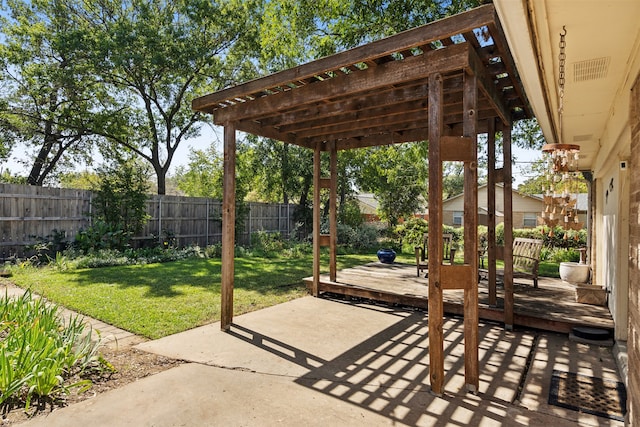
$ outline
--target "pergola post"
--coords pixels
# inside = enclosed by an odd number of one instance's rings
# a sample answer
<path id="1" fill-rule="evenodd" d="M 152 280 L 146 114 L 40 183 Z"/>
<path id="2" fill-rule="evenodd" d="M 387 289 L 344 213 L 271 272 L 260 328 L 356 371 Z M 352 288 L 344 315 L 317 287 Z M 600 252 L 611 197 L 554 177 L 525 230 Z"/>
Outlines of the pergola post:
<path id="1" fill-rule="evenodd" d="M 464 166 L 464 264 L 470 266 L 471 271 L 468 286 L 464 286 L 464 326 L 465 348 L 465 383 L 469 391 L 477 392 L 479 385 L 478 346 L 478 324 L 479 320 L 478 297 L 478 195 L 477 187 L 478 183 L 477 158 L 477 79 L 475 74 L 465 73 L 463 101 L 464 108 L 463 125 L 463 136 L 471 139 L 470 158 L 465 159 Z"/>
<path id="2" fill-rule="evenodd" d="M 236 129 L 234 123 L 226 123 L 224 127 L 224 149 L 223 185 L 222 228 L 222 259 L 221 282 L 221 329 L 224 331 L 229 331 L 233 318 L 234 261 L 235 233 L 235 195 L 236 179 L 235 175 L 236 163 Z"/>
<path id="3" fill-rule="evenodd" d="M 330 281 L 335 282 L 337 278 L 337 178 L 337 153 L 336 142 L 332 141 L 329 145 L 330 155 L 330 201 L 329 212 L 330 234 L 330 259 L 329 263 L 330 271 Z"/>
<path id="4" fill-rule="evenodd" d="M 496 264 L 496 195 L 495 189 L 496 183 L 496 160 L 495 119 L 489 119 L 487 125 L 488 139 L 487 137 L 488 151 L 488 197 L 487 252 L 488 288 L 489 295 L 488 300 L 489 305 L 493 307 L 497 307 Z"/>
<path id="5" fill-rule="evenodd" d="M 321 143 L 319 142 L 315 145 L 313 163 L 313 234 L 313 280 L 311 294 L 316 297 L 319 295 L 320 265 L 320 250 L 321 246 L 320 223 L 321 214 L 320 209 L 321 179 Z"/>
<path id="6" fill-rule="evenodd" d="M 506 330 L 513 330 L 514 320 L 514 299 L 513 276 L 513 215 L 512 192 L 512 161 L 511 152 L 512 136 L 511 134 L 512 128 L 511 124 L 504 124 L 503 128 L 504 176 L 504 321 Z"/>
<path id="7" fill-rule="evenodd" d="M 443 293 L 441 285 L 442 234 L 442 172 L 441 141 L 443 122 L 443 79 L 441 74 L 430 74 L 429 79 L 428 117 L 429 127 L 428 137 L 429 143 L 429 215 L 428 251 L 429 255 L 428 264 L 429 268 L 428 301 L 428 310 L 429 350 L 430 364 L 429 370 L 432 393 L 442 396 L 444 379 L 443 319 Z"/>

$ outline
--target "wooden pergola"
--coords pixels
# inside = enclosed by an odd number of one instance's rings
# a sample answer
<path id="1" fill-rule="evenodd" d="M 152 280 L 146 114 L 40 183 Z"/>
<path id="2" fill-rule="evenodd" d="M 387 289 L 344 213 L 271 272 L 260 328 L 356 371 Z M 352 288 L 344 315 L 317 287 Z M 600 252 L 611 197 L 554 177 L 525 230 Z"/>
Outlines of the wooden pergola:
<path id="1" fill-rule="evenodd" d="M 314 150 L 313 273 L 312 293 L 317 297 L 319 288 L 321 246 L 329 246 L 330 279 L 336 281 L 336 247 L 337 151 L 424 140 L 429 140 L 429 271 L 428 312 L 431 387 L 434 393 L 442 394 L 444 373 L 443 330 L 443 292 L 449 289 L 464 289 L 465 339 L 465 382 L 469 390 L 477 391 L 479 380 L 478 367 L 477 134 L 488 133 L 489 189 L 493 190 L 497 181 L 505 181 L 505 327 L 513 326 L 513 284 L 511 258 L 512 228 L 511 205 L 511 126 L 515 120 L 531 117 L 531 111 L 493 5 L 482 7 L 343 52 L 198 98 L 193 101 L 193 110 L 213 114 L 215 124 L 224 126 L 224 177 L 221 328 L 229 330 L 233 316 L 236 130 L 295 144 Z M 464 265 L 443 265 L 442 260 L 442 164 L 446 161 L 464 162 Z M 495 305 L 495 192 L 489 199 L 489 281 L 493 284 L 492 297 Z M 330 232 L 327 236 L 320 233 L 320 198 L 322 188 L 329 189 Z M 505 160 L 503 170 L 495 170 L 495 133 L 502 130 Z M 321 177 L 321 152 L 329 152 L 330 177 Z"/>

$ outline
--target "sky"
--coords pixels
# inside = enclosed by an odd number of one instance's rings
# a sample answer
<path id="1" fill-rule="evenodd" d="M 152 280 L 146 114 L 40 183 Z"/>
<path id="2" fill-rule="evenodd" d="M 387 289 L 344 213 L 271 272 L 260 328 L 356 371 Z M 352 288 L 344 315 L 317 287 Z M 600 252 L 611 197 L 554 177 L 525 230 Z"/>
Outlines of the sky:
<path id="1" fill-rule="evenodd" d="M 189 154 L 192 149 L 201 150 L 205 150 L 212 142 L 215 143 L 218 150 L 222 151 L 222 127 L 213 127 L 206 125 L 203 127 L 201 136 L 193 139 L 183 141 L 173 158 L 171 169 L 171 174 L 173 174 L 179 166 L 187 166 L 189 159 Z M 514 188 L 521 184 L 529 177 L 524 175 L 521 171 L 521 166 L 541 158 L 543 154 L 538 150 L 528 150 L 513 146 L 513 154 L 517 162 L 513 165 Z M 29 171 L 18 162 L 19 158 L 24 155 L 24 149 L 18 147 L 13 151 L 14 155 L 9 160 L 0 166 L 0 173 L 7 169 L 11 171 L 12 174 L 27 175 Z"/>

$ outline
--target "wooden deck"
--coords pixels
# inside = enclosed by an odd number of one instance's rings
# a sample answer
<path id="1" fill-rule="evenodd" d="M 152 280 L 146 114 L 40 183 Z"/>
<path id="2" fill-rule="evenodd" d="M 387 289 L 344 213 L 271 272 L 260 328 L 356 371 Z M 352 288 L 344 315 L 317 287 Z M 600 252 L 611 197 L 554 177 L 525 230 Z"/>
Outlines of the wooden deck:
<path id="1" fill-rule="evenodd" d="M 534 288 L 530 280 L 516 278 L 514 286 L 514 326 L 566 333 L 576 326 L 588 326 L 613 330 L 614 326 L 613 320 L 607 307 L 583 304 L 575 302 L 575 288 L 557 279 L 541 277 L 539 281 L 539 288 Z M 417 277 L 415 265 L 371 263 L 361 266 L 338 271 L 336 282 L 331 282 L 328 275 L 320 275 L 320 293 L 330 293 L 363 298 L 384 302 L 409 306 L 427 310 L 428 280 L 423 277 Z M 498 285 L 498 307 L 488 306 L 488 291 L 486 282 L 482 281 L 479 286 L 479 314 L 481 319 L 499 322 L 503 322 L 503 289 Z M 446 290 L 444 294 L 444 309 L 447 314 L 463 315 L 463 291 Z M 306 278 L 305 282 L 309 288 L 313 278 Z"/>

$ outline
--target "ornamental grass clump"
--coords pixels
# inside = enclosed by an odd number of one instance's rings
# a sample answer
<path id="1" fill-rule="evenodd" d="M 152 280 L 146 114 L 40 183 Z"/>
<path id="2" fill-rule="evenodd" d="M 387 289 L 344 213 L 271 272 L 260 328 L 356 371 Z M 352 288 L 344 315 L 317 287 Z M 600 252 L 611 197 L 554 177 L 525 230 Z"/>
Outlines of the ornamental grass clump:
<path id="1" fill-rule="evenodd" d="M 28 410 L 33 398 L 56 398 L 63 394 L 68 394 L 74 387 L 84 391 L 92 385 L 89 379 L 70 380 L 74 378 L 80 378 L 90 370 L 101 369 L 109 365 L 98 355 L 99 341 L 92 341 L 91 332 L 79 316 L 72 316 L 69 320 L 64 321 L 57 306 L 34 297 L 29 291 L 19 298 L 10 298 L 7 294 L 0 298 L 0 406 L 9 402 L 13 405 L 23 403 Z"/>

